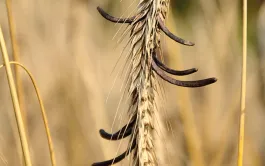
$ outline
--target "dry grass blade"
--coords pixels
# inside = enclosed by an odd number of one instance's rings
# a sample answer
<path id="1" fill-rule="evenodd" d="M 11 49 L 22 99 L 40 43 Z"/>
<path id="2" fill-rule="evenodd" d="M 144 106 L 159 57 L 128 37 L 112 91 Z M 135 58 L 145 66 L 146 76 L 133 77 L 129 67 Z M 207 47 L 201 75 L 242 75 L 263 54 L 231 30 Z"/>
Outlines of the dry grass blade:
<path id="1" fill-rule="evenodd" d="M 34 87 L 40 105 L 41 111 L 42 116 L 46 132 L 48 143 L 50 154 L 51 162 L 53 166 L 56 166 L 56 159 L 54 154 L 54 150 L 52 141 L 49 127 L 48 123 L 48 119 L 46 113 L 43 102 L 41 98 L 39 90 L 33 77 L 33 76 L 27 68 L 23 65 L 17 62 L 14 62 L 10 61 L 10 64 L 14 64 L 18 66 L 19 66 L 24 69 L 30 78 Z M 1 68 L 5 65 L 1 65 L 0 68 Z"/>
<path id="2" fill-rule="evenodd" d="M 9 59 L 5 43 L 2 31 L 2 29 L 0 26 L 0 41 L 2 56 L 4 63 L 6 66 L 6 72 L 11 95 L 14 108 L 15 114 L 16 119 L 19 132 L 20 139 L 21 141 L 22 149 L 26 165 L 26 166 L 30 166 L 32 165 L 31 163 L 29 147 L 26 135 L 25 126 L 24 128 L 23 119 L 21 113 L 19 104 L 18 99 L 17 93 L 13 76 L 11 67 L 9 61 Z"/>
<path id="3" fill-rule="evenodd" d="M 245 113 L 246 87 L 246 77 L 247 53 L 247 0 L 243 0 L 243 47 L 242 66 L 242 80 L 241 87 L 241 105 L 240 124 L 239 138 L 238 151 L 238 166 L 242 166 L 243 164 L 243 156 L 244 148 L 245 124 Z"/>

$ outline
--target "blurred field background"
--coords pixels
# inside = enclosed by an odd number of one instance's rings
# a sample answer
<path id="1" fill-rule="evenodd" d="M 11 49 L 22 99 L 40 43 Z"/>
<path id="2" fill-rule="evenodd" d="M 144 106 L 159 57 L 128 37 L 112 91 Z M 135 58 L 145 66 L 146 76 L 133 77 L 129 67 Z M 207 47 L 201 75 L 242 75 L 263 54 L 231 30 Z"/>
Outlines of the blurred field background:
<path id="1" fill-rule="evenodd" d="M 12 0 L 13 11 L 16 28 L 16 36 L 18 43 L 21 62 L 30 69 L 36 80 L 40 90 L 47 112 L 55 148 L 55 153 L 58 166 L 87 166 L 94 162 L 109 159 L 115 156 L 119 142 L 112 142 L 104 140 L 97 134 L 100 127 L 110 131 L 113 120 L 123 92 L 121 88 L 124 81 L 124 76 L 119 74 L 108 99 L 108 95 L 117 74 L 121 71 L 125 60 L 121 60 L 113 74 L 111 73 L 127 40 L 128 36 L 119 44 L 117 44 L 125 27 L 108 22 L 97 13 L 96 8 L 99 5 L 114 16 L 127 16 L 133 13 L 138 1 L 121 0 Z M 177 44 L 165 37 L 162 42 L 165 61 L 171 68 L 182 69 L 194 67 L 200 68 L 197 74 L 179 78 L 185 80 L 199 79 L 209 77 L 218 77 L 218 82 L 207 87 L 195 89 L 187 89 L 170 85 L 161 81 L 162 89 L 159 120 L 160 126 L 157 132 L 156 140 L 160 165 L 171 166 L 236 166 L 240 100 L 240 93 L 242 44 L 242 23 L 241 0 L 171 0 L 171 9 L 166 23 L 170 30 L 179 36 L 196 43 L 195 47 L 188 47 Z M 249 0 L 248 61 L 246 117 L 245 166 L 260 166 L 265 165 L 265 85 L 265 2 L 261 0 Z M 0 166 L 22 166 L 21 149 L 5 72 L 2 68 L 0 72 Z M 44 128 L 37 99 L 32 85 L 25 72 L 21 71 L 24 95 L 22 107 L 25 113 L 33 165 L 44 166 L 50 165 L 49 154 Z M 5 1 L 0 0 L 0 23 L 3 29 L 10 57 L 12 54 Z M 114 125 L 114 131 L 127 122 L 126 104 L 123 100 L 118 113 L 118 117 Z M 127 141 L 123 141 L 119 154 L 123 152 Z M 126 160 L 116 165 L 127 165 L 129 160 Z M 113 35 L 121 28 L 113 40 Z"/>

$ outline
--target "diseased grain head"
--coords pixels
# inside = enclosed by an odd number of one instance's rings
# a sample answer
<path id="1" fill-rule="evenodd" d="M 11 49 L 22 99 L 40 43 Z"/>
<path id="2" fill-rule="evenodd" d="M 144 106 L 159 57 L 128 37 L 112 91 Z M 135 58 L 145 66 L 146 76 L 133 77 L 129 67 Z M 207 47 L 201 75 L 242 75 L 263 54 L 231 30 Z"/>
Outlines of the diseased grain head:
<path id="1" fill-rule="evenodd" d="M 130 51 L 128 64 L 130 68 L 129 75 L 129 85 L 127 93 L 130 98 L 130 104 L 128 112 L 131 116 L 128 124 L 118 131 L 116 133 L 110 134 L 100 129 L 100 133 L 103 138 L 110 140 L 118 140 L 126 137 L 131 136 L 127 149 L 124 153 L 110 160 L 92 164 L 95 166 L 111 165 L 124 159 L 129 153 L 133 152 L 133 163 L 137 166 L 154 166 L 158 165 L 157 157 L 155 151 L 153 140 L 154 122 L 154 114 L 156 110 L 155 104 L 156 91 L 158 84 L 156 74 L 166 81 L 177 86 L 188 87 L 202 87 L 216 82 L 216 78 L 210 78 L 202 80 L 192 81 L 183 81 L 177 80 L 167 75 L 166 73 L 174 75 L 187 75 L 198 71 L 194 68 L 186 70 L 180 71 L 169 68 L 159 60 L 158 56 L 161 51 L 160 38 L 162 31 L 173 40 L 181 44 L 189 46 L 193 46 L 194 44 L 176 36 L 168 30 L 164 23 L 168 12 L 169 4 L 169 0 L 140 0 L 137 13 L 133 17 L 127 18 L 117 18 L 107 14 L 104 10 L 99 7 L 97 8 L 100 14 L 106 19 L 112 22 L 129 24 L 130 34 L 129 43 Z"/>

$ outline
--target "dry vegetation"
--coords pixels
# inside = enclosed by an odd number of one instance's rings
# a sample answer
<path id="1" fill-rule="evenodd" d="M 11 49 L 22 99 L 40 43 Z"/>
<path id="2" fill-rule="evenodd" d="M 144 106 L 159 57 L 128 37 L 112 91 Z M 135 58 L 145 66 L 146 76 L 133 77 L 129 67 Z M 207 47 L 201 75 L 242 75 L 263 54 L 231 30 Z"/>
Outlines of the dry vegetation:
<path id="1" fill-rule="evenodd" d="M 117 0 L 13 0 L 13 11 L 20 56 L 20 60 L 32 73 L 36 80 L 47 111 L 58 166 L 87 166 L 96 161 L 112 158 L 116 152 L 120 142 L 112 142 L 101 139 L 98 133 L 99 129 L 103 128 L 110 132 L 111 127 L 118 104 L 123 92 L 120 87 L 123 85 L 124 75 L 118 77 L 106 103 L 106 99 L 116 76 L 124 63 L 122 58 L 113 74 L 110 74 L 127 40 L 117 45 L 125 26 L 115 25 L 104 20 L 97 12 L 96 7 L 100 5 L 115 16 L 129 16 L 139 1 Z M 162 86 L 158 119 L 159 123 L 155 142 L 160 165 L 203 166 L 235 166 L 237 161 L 237 150 L 240 102 L 240 94 L 242 42 L 241 1 L 237 0 L 171 0 L 171 9 L 166 22 L 169 29 L 176 34 L 195 43 L 195 47 L 187 47 L 179 45 L 164 36 L 162 41 L 165 63 L 173 68 L 180 69 L 195 67 L 199 69 L 198 73 L 180 79 L 192 80 L 214 76 L 218 78 L 218 82 L 210 86 L 196 89 L 189 89 L 173 86 L 161 81 Z M 264 166 L 265 135 L 263 131 L 265 124 L 265 103 L 264 99 L 265 89 L 264 61 L 265 53 L 265 4 L 260 1 L 249 1 L 249 28 L 247 81 L 246 116 L 246 131 L 244 161 L 245 166 Z M 9 91 L 5 73 L 3 68 L 0 72 L 1 79 L 0 84 L 0 165 L 6 165 L 13 166 L 22 165 L 21 150 Z M 49 151 L 37 99 L 29 78 L 24 72 L 20 72 L 24 90 L 24 108 L 31 154 L 33 165 L 50 165 Z M 12 52 L 5 1 L 0 0 L 0 23 L 3 29 L 9 53 L 12 56 Z M 128 121 L 127 108 L 126 102 L 122 102 L 119 108 L 113 131 Z M 122 142 L 119 155 L 127 146 L 127 140 Z M 126 160 L 116 165 L 125 165 L 129 162 Z M 113 39 L 114 34 L 121 28 L 117 36 Z"/>

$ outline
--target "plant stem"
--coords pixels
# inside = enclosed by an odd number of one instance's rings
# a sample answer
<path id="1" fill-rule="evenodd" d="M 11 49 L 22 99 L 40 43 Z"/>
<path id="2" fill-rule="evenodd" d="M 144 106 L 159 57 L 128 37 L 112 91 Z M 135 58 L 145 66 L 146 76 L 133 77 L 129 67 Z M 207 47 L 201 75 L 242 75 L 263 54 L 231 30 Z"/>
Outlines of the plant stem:
<path id="1" fill-rule="evenodd" d="M 247 0 L 243 0 L 243 47 L 242 66 L 242 82 L 241 89 L 241 105 L 240 124 L 239 140 L 238 151 L 238 166 L 242 166 L 243 164 L 243 157 L 244 147 L 245 123 L 245 109 L 246 91 L 246 80 L 247 56 Z"/>
<path id="2" fill-rule="evenodd" d="M 14 20 L 12 12 L 12 5 L 11 0 L 6 0 L 6 5 L 8 18 L 10 35 L 12 45 L 13 57 L 14 61 L 19 62 L 19 50 L 16 39 L 15 34 L 16 34 Z M 24 101 L 24 95 L 23 87 L 20 75 L 19 76 L 18 66 L 15 65 L 14 69 L 16 85 L 17 86 L 17 90 L 19 102 L 22 113 L 23 121 L 25 124 L 26 126 L 26 112 L 22 110 L 25 110 Z"/>
<path id="3" fill-rule="evenodd" d="M 17 93 L 14 80 L 12 70 L 9 61 L 9 59 L 5 43 L 1 27 L 0 25 L 0 43 L 3 61 L 4 61 L 4 65 L 6 66 L 6 72 L 9 86 L 12 100 L 15 113 L 15 117 L 17 122 L 17 126 L 19 131 L 19 134 L 21 142 L 22 149 L 26 165 L 27 166 L 31 166 L 30 153 L 26 135 L 25 126 L 24 128 L 23 119 L 21 113 L 19 104 L 18 99 Z"/>

